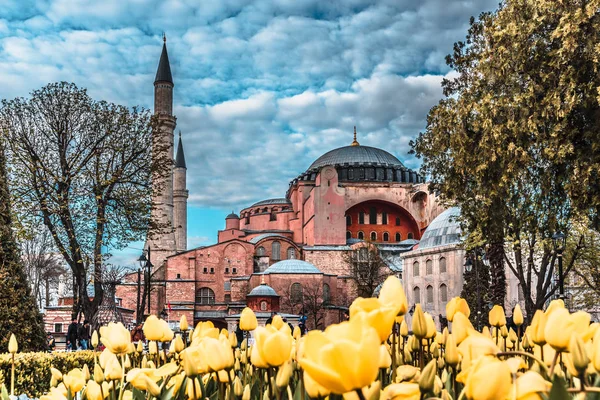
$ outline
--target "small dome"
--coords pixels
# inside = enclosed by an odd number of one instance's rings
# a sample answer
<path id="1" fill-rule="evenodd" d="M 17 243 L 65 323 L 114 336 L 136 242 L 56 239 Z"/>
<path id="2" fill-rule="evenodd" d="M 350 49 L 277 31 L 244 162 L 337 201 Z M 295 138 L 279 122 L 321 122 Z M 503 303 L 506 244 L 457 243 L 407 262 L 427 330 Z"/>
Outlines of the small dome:
<path id="1" fill-rule="evenodd" d="M 233 212 L 228 215 L 227 215 L 225 219 L 239 219 L 239 216 Z"/>
<path id="2" fill-rule="evenodd" d="M 456 207 L 453 207 L 446 210 L 436 217 L 429 225 L 423 234 L 419 244 L 419 249 L 424 249 L 460 243 L 461 241 L 461 236 L 460 223 L 458 219 L 460 216 L 460 208 Z"/>
<path id="3" fill-rule="evenodd" d="M 260 283 L 262 284 L 258 286 L 254 288 L 253 288 L 247 296 L 266 296 L 264 297 L 273 296 L 278 296 L 275 290 L 271 287 L 265 283 Z"/>
<path id="4" fill-rule="evenodd" d="M 301 260 L 293 259 L 279 261 L 272 265 L 264 271 L 264 274 L 321 274 L 322 272 L 316 267 L 312 264 Z"/>

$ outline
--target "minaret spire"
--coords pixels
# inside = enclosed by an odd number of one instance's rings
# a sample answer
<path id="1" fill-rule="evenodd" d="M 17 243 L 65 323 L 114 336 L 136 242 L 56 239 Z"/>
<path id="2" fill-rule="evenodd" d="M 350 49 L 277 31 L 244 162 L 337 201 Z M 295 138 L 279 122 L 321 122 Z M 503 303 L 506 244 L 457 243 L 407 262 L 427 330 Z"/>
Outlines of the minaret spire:
<path id="1" fill-rule="evenodd" d="M 183 147 L 181 135 L 181 131 L 179 131 L 179 138 L 176 156 L 175 159 L 175 168 L 186 168 L 186 164 L 185 159 Z"/>
<path id="2" fill-rule="evenodd" d="M 173 84 L 173 82 L 167 50 L 166 43 L 166 36 L 163 32 L 163 46 L 161 55 L 154 83 L 163 82 L 167 82 Z"/>
<path id="3" fill-rule="evenodd" d="M 358 141 L 357 142 L 357 137 L 356 126 L 354 126 L 354 139 L 352 143 L 351 142 L 351 146 L 358 146 L 360 145 Z"/>

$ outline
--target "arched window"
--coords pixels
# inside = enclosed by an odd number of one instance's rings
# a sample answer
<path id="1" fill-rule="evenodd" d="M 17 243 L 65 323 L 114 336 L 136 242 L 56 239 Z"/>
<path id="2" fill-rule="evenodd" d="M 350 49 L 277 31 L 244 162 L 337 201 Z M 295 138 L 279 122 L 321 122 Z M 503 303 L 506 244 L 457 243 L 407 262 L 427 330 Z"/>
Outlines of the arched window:
<path id="1" fill-rule="evenodd" d="M 400 242 L 401 240 L 401 235 L 398 231 L 395 235 L 395 238 L 396 242 Z"/>
<path id="2" fill-rule="evenodd" d="M 420 273 L 419 268 L 419 264 L 416 260 L 413 264 L 413 276 L 418 277 Z"/>
<path id="3" fill-rule="evenodd" d="M 266 255 L 266 251 L 264 247 L 261 246 L 256 249 L 256 255 L 260 257 L 260 256 L 264 256 Z"/>
<path id="4" fill-rule="evenodd" d="M 331 300 L 330 287 L 327 283 L 324 283 L 323 286 L 323 303 L 328 304 L 330 301 Z"/>
<path id="5" fill-rule="evenodd" d="M 377 224 L 377 212 L 375 207 L 370 207 L 369 212 L 369 224 Z"/>
<path id="6" fill-rule="evenodd" d="M 289 247 L 287 250 L 287 259 L 296 259 L 296 252 L 294 247 Z"/>
<path id="7" fill-rule="evenodd" d="M 432 304 L 433 302 L 433 288 L 430 284 L 426 289 L 427 300 L 427 304 Z"/>
<path id="8" fill-rule="evenodd" d="M 383 234 L 383 240 L 384 242 L 388 242 L 389 240 L 389 233 L 385 232 Z"/>
<path id="9" fill-rule="evenodd" d="M 346 222 L 347 226 L 353 225 L 352 224 L 352 219 L 350 215 L 347 215 L 346 218 Z"/>
<path id="10" fill-rule="evenodd" d="M 352 237 L 352 233 L 349 231 L 347 231 L 346 234 L 346 239 L 351 239 Z"/>
<path id="11" fill-rule="evenodd" d="M 447 287 L 445 284 L 441 284 L 440 287 L 440 301 L 442 302 L 446 302 L 448 301 L 447 292 Z"/>
<path id="12" fill-rule="evenodd" d="M 205 287 L 198 289 L 197 293 L 196 294 L 196 303 L 199 304 L 214 304 L 215 302 L 215 295 L 213 290 L 209 288 Z"/>
<path id="13" fill-rule="evenodd" d="M 266 311 L 267 309 L 267 302 L 265 301 L 261 301 L 260 306 L 260 310 L 262 311 Z"/>
<path id="14" fill-rule="evenodd" d="M 433 263 L 430 259 L 426 261 L 426 275 L 432 275 L 433 273 Z"/>
<path id="15" fill-rule="evenodd" d="M 414 237 L 413 233 L 411 231 L 409 234 L 408 232 L 407 238 L 409 239 L 413 239 Z"/>
<path id="16" fill-rule="evenodd" d="M 357 238 L 361 240 L 365 239 L 364 238 L 364 233 L 361 231 L 359 231 L 357 235 Z"/>
<path id="17" fill-rule="evenodd" d="M 446 265 L 446 259 L 443 257 L 442 256 L 439 260 L 439 272 L 441 273 L 445 273 L 447 272 Z"/>
<path id="18" fill-rule="evenodd" d="M 396 226 L 400 226 L 400 217 L 396 217 L 395 220 L 395 224 Z"/>
<path id="19" fill-rule="evenodd" d="M 376 241 L 377 239 L 377 233 L 375 232 L 371 232 L 370 237 L 371 241 Z"/>
<path id="20" fill-rule="evenodd" d="M 301 302 L 303 297 L 303 292 L 302 285 L 299 283 L 294 283 L 291 285 L 290 296 L 290 300 L 293 302 L 298 303 L 296 302 Z"/>
<path id="21" fill-rule="evenodd" d="M 382 223 L 383 225 L 387 225 L 388 223 L 388 216 L 387 212 L 383 212 L 382 215 Z"/>
<path id="22" fill-rule="evenodd" d="M 416 304 L 421 302 L 420 292 L 420 288 L 419 287 L 415 287 L 413 290 L 413 302 Z"/>
<path id="23" fill-rule="evenodd" d="M 362 210 L 360 213 L 359 211 L 359 224 L 364 224 L 365 214 Z"/>
<path id="24" fill-rule="evenodd" d="M 274 260 L 280 260 L 281 258 L 281 247 L 280 242 L 276 241 L 275 240 L 272 244 L 272 252 L 271 259 Z"/>

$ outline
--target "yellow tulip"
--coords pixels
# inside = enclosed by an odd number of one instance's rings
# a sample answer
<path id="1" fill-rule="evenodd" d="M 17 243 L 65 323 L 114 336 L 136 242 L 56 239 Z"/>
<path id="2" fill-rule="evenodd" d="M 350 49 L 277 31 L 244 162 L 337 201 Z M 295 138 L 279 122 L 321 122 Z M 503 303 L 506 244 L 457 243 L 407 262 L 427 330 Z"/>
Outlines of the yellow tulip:
<path id="1" fill-rule="evenodd" d="M 425 313 L 425 315 L 427 331 L 425 338 L 430 339 L 435 337 L 437 331 L 436 330 L 435 322 L 434 322 L 433 318 L 429 313 Z"/>
<path id="2" fill-rule="evenodd" d="M 282 317 L 279 315 L 275 315 L 273 318 L 271 325 L 276 329 L 279 330 L 284 324 Z M 286 323 L 285 325 L 287 325 Z"/>
<path id="3" fill-rule="evenodd" d="M 406 321 L 402 321 L 402 322 L 400 325 L 400 335 L 404 337 L 407 337 L 409 333 L 408 328 Z"/>
<path id="4" fill-rule="evenodd" d="M 138 341 L 136 349 L 137 354 L 138 353 L 142 353 L 143 351 L 143 343 L 140 339 L 140 341 Z"/>
<path id="5" fill-rule="evenodd" d="M 416 367 L 409 365 L 403 365 L 396 368 L 396 382 L 412 381 L 416 378 L 418 379 L 419 373 L 420 375 L 420 370 Z"/>
<path id="6" fill-rule="evenodd" d="M 256 329 L 258 324 L 257 321 L 256 317 L 254 313 L 250 308 L 247 307 L 242 310 L 242 312 L 240 316 L 240 329 L 244 330 L 245 331 L 250 331 Z"/>
<path id="7" fill-rule="evenodd" d="M 310 398 L 324 398 L 331 393 L 329 390 L 322 386 L 316 381 L 305 371 L 304 374 L 304 384 L 306 392 Z"/>
<path id="8" fill-rule="evenodd" d="M 250 400 L 251 396 L 251 392 L 250 387 L 248 384 L 246 384 L 243 391 L 242 400 Z"/>
<path id="9" fill-rule="evenodd" d="M 63 376 L 63 381 L 65 386 L 71 393 L 73 395 L 81 390 L 85 384 L 85 380 L 83 371 L 77 368 L 72 370 L 67 374 Z"/>
<path id="10" fill-rule="evenodd" d="M 102 369 L 99 364 L 95 364 L 94 368 L 94 372 L 93 377 L 95 382 L 99 384 L 101 384 L 104 380 L 104 374 Z"/>
<path id="11" fill-rule="evenodd" d="M 293 339 L 288 324 L 282 325 L 280 330 L 276 329 L 274 323 L 266 327 L 258 327 L 255 331 L 255 344 L 252 353 L 252 361 L 255 366 L 259 366 L 255 362 L 254 354 L 255 350 L 259 355 L 261 360 L 269 366 L 274 367 L 280 366 L 291 358 L 292 343 Z M 257 362 L 260 362 L 257 357 Z"/>
<path id="12" fill-rule="evenodd" d="M 528 371 L 516 379 L 515 384 L 516 388 L 514 392 L 516 400 L 522 400 L 540 398 L 539 394 L 548 394 L 552 384 L 543 379 L 538 373 L 532 371 Z M 534 397 L 537 393 L 538 396 Z"/>
<path id="13" fill-rule="evenodd" d="M 594 335 L 593 340 L 592 361 L 593 366 L 595 370 L 600 372 L 600 329 L 598 329 Z"/>
<path id="14" fill-rule="evenodd" d="M 87 384 L 86 389 L 86 398 L 89 400 L 103 400 L 103 394 L 102 396 L 101 386 L 93 380 L 89 380 Z"/>
<path id="15" fill-rule="evenodd" d="M 449 334 L 446 341 L 446 350 L 444 356 L 446 363 L 454 367 L 457 365 L 460 360 L 457 346 L 453 335 Z"/>
<path id="16" fill-rule="evenodd" d="M 547 343 L 555 349 L 555 350 L 560 352 L 568 350 L 570 337 L 574 332 L 575 326 L 574 322 L 569 313 L 569 311 L 563 308 L 557 308 L 549 314 L 544 333 L 545 338 Z"/>
<path id="17" fill-rule="evenodd" d="M 215 372 L 233 367 L 235 362 L 234 356 L 231 350 L 228 339 L 222 336 L 219 339 L 205 338 L 200 342 L 199 346 L 201 357 L 203 357 L 204 361 L 208 366 L 208 372 Z"/>
<path id="18" fill-rule="evenodd" d="M 184 332 L 187 331 L 189 327 L 186 315 L 184 314 L 183 314 L 180 319 L 179 329 Z"/>
<path id="19" fill-rule="evenodd" d="M 184 350 L 180 353 L 182 365 L 183 365 L 184 371 L 187 377 L 192 378 L 204 373 L 208 372 L 208 365 L 205 359 L 199 346 L 189 346 Z"/>
<path id="20" fill-rule="evenodd" d="M 471 332 L 475 332 L 473 326 L 466 316 L 460 312 L 456 312 L 454 316 L 454 321 L 452 324 L 452 333 L 454 337 L 457 344 L 460 344 Z"/>
<path id="21" fill-rule="evenodd" d="M 520 326 L 524 323 L 524 319 L 523 314 L 521 308 L 519 304 L 517 304 L 514 309 L 513 314 L 513 321 L 515 325 Z"/>
<path id="22" fill-rule="evenodd" d="M 302 333 L 299 326 L 295 326 L 292 335 L 294 339 L 298 340 L 302 335 Z"/>
<path id="23" fill-rule="evenodd" d="M 544 312 L 540 310 L 536 310 L 536 311 L 532 320 L 530 327 L 531 338 L 534 343 L 540 346 L 546 345 L 545 330 L 547 320 L 547 316 Z"/>
<path id="24" fill-rule="evenodd" d="M 397 383 L 389 385 L 384 389 L 381 395 L 380 400 L 419 400 L 421 396 L 421 392 L 417 383 L 412 383 L 404 382 L 402 383 Z"/>
<path id="25" fill-rule="evenodd" d="M 448 321 L 453 322 L 454 316 L 456 312 L 460 312 L 464 314 L 468 318 L 470 315 L 470 309 L 465 299 L 458 297 L 453 297 L 446 305 L 446 317 Z"/>
<path id="26" fill-rule="evenodd" d="M 559 309 L 563 309 L 565 308 L 564 301 L 561 299 L 558 299 L 551 301 L 547 309 L 546 310 L 546 314 L 550 314 L 556 310 Z"/>
<path id="27" fill-rule="evenodd" d="M 105 374 L 105 378 L 107 381 L 116 380 L 120 380 L 123 376 L 123 370 L 121 365 L 117 359 L 115 358 L 114 358 L 109 360 L 108 364 L 107 364 L 104 372 Z"/>
<path id="28" fill-rule="evenodd" d="M 146 391 L 155 397 L 159 396 L 161 391 L 159 387 L 155 381 L 151 379 L 142 371 L 138 369 L 137 373 L 131 375 L 128 373 L 127 377 L 127 381 L 134 387 L 142 391 Z"/>
<path id="29" fill-rule="evenodd" d="M 62 377 L 63 377 L 62 373 L 57 369 L 53 367 L 51 367 L 51 372 L 52 378 L 53 378 L 58 382 L 62 381 Z"/>
<path id="30" fill-rule="evenodd" d="M 99 341 L 98 336 L 98 332 L 95 330 L 94 330 L 91 337 L 91 344 L 94 349 L 96 349 L 98 345 Z"/>
<path id="31" fill-rule="evenodd" d="M 293 371 L 292 364 L 290 360 L 280 366 L 277 373 L 275 381 L 277 387 L 282 388 L 288 386 L 289 381 Z"/>
<path id="32" fill-rule="evenodd" d="M 394 276 L 389 276 L 382 285 L 379 295 L 379 301 L 387 307 L 390 307 L 396 310 L 396 315 L 405 315 L 408 309 L 408 304 L 401 280 Z"/>
<path id="33" fill-rule="evenodd" d="M 198 323 L 192 333 L 192 340 L 193 344 L 197 344 L 201 338 L 206 337 L 218 338 L 220 333 L 219 329 L 214 327 L 214 324 L 210 321 L 204 321 Z"/>
<path id="34" fill-rule="evenodd" d="M 236 376 L 233 383 L 234 391 L 236 398 L 242 396 L 244 391 L 244 388 L 239 377 L 240 376 Z"/>
<path id="35" fill-rule="evenodd" d="M 429 362 L 423 369 L 420 376 L 418 384 L 420 389 L 422 393 L 427 393 L 432 391 L 434 386 L 435 379 L 437 372 L 436 360 L 434 359 Z"/>
<path id="36" fill-rule="evenodd" d="M 464 340 L 461 343 L 458 347 L 458 352 L 462 355 L 461 364 L 461 370 L 466 371 L 481 358 L 488 356 L 495 356 L 500 350 L 496 345 L 493 340 L 481 334 L 476 333 L 469 336 Z"/>
<path id="37" fill-rule="evenodd" d="M 173 350 L 177 353 L 181 352 L 185 347 L 183 340 L 180 334 L 177 334 L 173 342 Z"/>
<path id="38" fill-rule="evenodd" d="M 506 325 L 506 319 L 505 315 L 504 310 L 500 305 L 494 305 L 492 309 L 490 310 L 489 315 L 489 321 L 490 325 L 491 325 L 498 328 L 502 326 Z"/>
<path id="39" fill-rule="evenodd" d="M 16 338 L 14 334 L 11 334 L 9 341 L 8 348 L 8 352 L 12 354 L 15 354 L 18 350 L 18 344 Z"/>
<path id="40" fill-rule="evenodd" d="M 155 341 L 150 341 L 148 344 L 148 353 L 151 354 L 156 354 L 158 353 L 158 349 L 157 342 Z"/>
<path id="41" fill-rule="evenodd" d="M 350 315 L 350 319 L 355 318 L 357 314 L 364 313 L 367 323 L 377 331 L 381 342 L 384 342 L 390 334 L 397 313 L 396 308 L 388 307 L 384 305 L 376 298 L 361 298 L 359 297 L 353 301 L 349 309 Z"/>
<path id="42" fill-rule="evenodd" d="M 584 311 L 577 311 L 570 315 L 574 325 L 574 332 L 578 334 L 582 339 L 584 341 L 589 340 L 588 333 L 590 326 L 591 317 L 590 314 Z M 587 337 L 587 339 L 584 338 Z"/>
<path id="43" fill-rule="evenodd" d="M 174 333 L 169 327 L 167 322 L 161 319 L 159 319 L 154 315 L 150 315 L 144 323 L 143 327 L 143 331 L 146 338 L 151 341 L 165 342 L 173 340 Z"/>
<path id="44" fill-rule="evenodd" d="M 590 361 L 584 343 L 578 335 L 575 334 L 571 336 L 569 344 L 569 351 L 571 355 L 573 364 L 579 375 L 581 375 L 587 368 Z"/>
<path id="45" fill-rule="evenodd" d="M 112 354 L 124 354 L 129 350 L 130 336 L 130 332 L 124 327 L 122 323 L 111 323 L 106 326 L 101 327 L 100 330 L 101 341 Z"/>
<path id="46" fill-rule="evenodd" d="M 412 323 L 412 327 L 413 333 L 417 338 L 421 339 L 426 337 L 427 333 L 427 322 L 423 311 L 420 304 L 416 304 L 413 316 Z"/>
<path id="47" fill-rule="evenodd" d="M 388 349 L 385 345 L 381 345 L 379 350 L 379 368 L 389 368 L 391 364 L 391 355 Z"/>
<path id="48" fill-rule="evenodd" d="M 511 374 L 509 366 L 505 363 L 493 357 L 481 357 L 473 367 L 473 369 L 469 374 L 466 383 L 465 392 L 468 399 L 477 400 L 485 400 L 504 399 L 508 398 L 511 388 Z"/>

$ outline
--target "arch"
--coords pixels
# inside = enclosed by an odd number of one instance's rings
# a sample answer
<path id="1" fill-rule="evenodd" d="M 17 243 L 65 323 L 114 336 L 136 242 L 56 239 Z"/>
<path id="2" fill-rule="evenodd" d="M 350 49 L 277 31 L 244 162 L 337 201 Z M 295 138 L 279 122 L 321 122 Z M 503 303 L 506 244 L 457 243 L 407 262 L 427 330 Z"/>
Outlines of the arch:
<path id="1" fill-rule="evenodd" d="M 433 287 L 430 285 L 429 284 L 426 288 L 426 296 L 427 304 L 432 304 L 434 299 L 433 291 Z"/>
<path id="2" fill-rule="evenodd" d="M 357 238 L 361 240 L 364 240 L 364 233 L 361 231 L 359 231 L 357 235 Z"/>
<path id="3" fill-rule="evenodd" d="M 414 237 L 413 233 L 411 232 L 409 232 L 407 236 L 408 239 L 413 239 Z"/>
<path id="4" fill-rule="evenodd" d="M 274 260 L 280 260 L 281 258 L 281 245 L 279 241 L 274 241 L 272 242 L 272 246 L 271 259 Z"/>
<path id="5" fill-rule="evenodd" d="M 199 289 L 198 289 L 196 293 L 196 303 L 199 304 L 214 304 L 215 302 L 215 294 L 213 290 L 207 287 L 203 287 Z"/>
<path id="6" fill-rule="evenodd" d="M 400 242 L 401 240 L 401 233 L 399 232 L 398 231 L 395 235 L 395 240 L 396 242 Z"/>
<path id="7" fill-rule="evenodd" d="M 446 259 L 445 257 L 441 257 L 439 260 L 439 273 L 445 273 L 447 272 Z"/>
<path id="8" fill-rule="evenodd" d="M 447 289 L 447 285 L 443 283 L 440 286 L 439 291 L 440 289 L 440 301 L 443 302 L 447 302 L 448 300 Z"/>
<path id="9" fill-rule="evenodd" d="M 420 275 L 420 268 L 418 260 L 413 263 L 413 276 L 416 277 Z"/>
<path id="10" fill-rule="evenodd" d="M 348 226 L 352 225 L 352 219 L 351 215 L 346 215 L 346 225 Z"/>
<path id="11" fill-rule="evenodd" d="M 347 231 L 346 234 L 346 239 L 351 239 L 352 237 L 352 233 L 349 231 Z"/>
<path id="12" fill-rule="evenodd" d="M 330 303 L 331 299 L 330 286 L 326 283 L 324 283 L 323 286 L 323 303 L 327 304 Z"/>
<path id="13" fill-rule="evenodd" d="M 384 242 L 388 242 L 389 240 L 389 234 L 388 232 L 384 232 L 383 235 L 383 240 Z"/>
<path id="14" fill-rule="evenodd" d="M 290 294 L 290 300 L 295 303 L 298 303 L 302 301 L 303 297 L 303 289 L 301 284 L 297 282 L 291 285 Z"/>
<path id="15" fill-rule="evenodd" d="M 417 286 L 413 288 L 413 302 L 416 304 L 421 302 L 420 288 Z"/>
<path id="16" fill-rule="evenodd" d="M 266 255 L 266 251 L 264 247 L 263 246 L 259 246 L 256 250 L 256 256 L 260 256 L 258 257 L 264 256 Z"/>
<path id="17" fill-rule="evenodd" d="M 372 241 L 376 241 L 377 239 L 377 232 L 373 231 L 370 234 L 370 240 Z"/>
<path id="18" fill-rule="evenodd" d="M 433 262 L 431 259 L 427 259 L 429 260 L 426 260 L 426 275 L 433 275 Z"/>
<path id="19" fill-rule="evenodd" d="M 262 311 L 266 311 L 267 309 L 267 302 L 263 300 L 263 301 L 260 302 L 260 310 Z"/>
<path id="20" fill-rule="evenodd" d="M 287 259 L 296 259 L 296 249 L 293 247 L 289 247 L 287 250 Z"/>
<path id="21" fill-rule="evenodd" d="M 401 237 L 405 237 L 410 233 L 414 238 L 419 238 L 420 234 L 420 226 L 412 216 L 410 211 L 397 203 L 379 199 L 371 199 L 356 203 L 347 208 L 345 212 L 346 216 L 358 217 L 358 221 L 354 220 L 352 225 L 346 224 L 348 230 L 352 232 L 352 237 L 356 237 L 358 230 L 366 230 L 369 232 L 372 230 L 377 230 L 380 241 L 383 230 L 379 230 L 381 225 L 385 226 L 394 224 L 396 218 L 398 217 L 401 222 L 393 231 L 401 233 Z M 360 225 L 372 225 L 366 229 Z"/>

